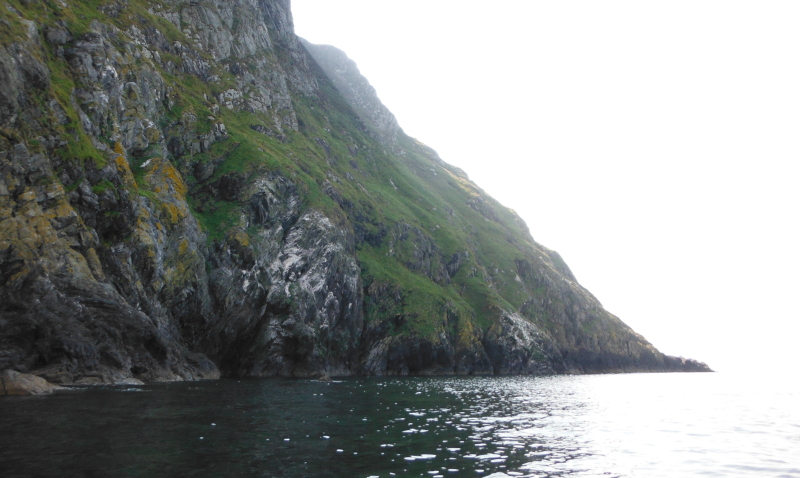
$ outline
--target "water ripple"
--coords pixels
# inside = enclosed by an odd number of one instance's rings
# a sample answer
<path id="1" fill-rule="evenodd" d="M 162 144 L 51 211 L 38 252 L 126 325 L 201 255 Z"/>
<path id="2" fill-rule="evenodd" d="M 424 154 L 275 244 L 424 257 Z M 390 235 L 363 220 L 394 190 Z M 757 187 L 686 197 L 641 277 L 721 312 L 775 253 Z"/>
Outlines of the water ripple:
<path id="1" fill-rule="evenodd" d="M 57 394 L 45 400 L 0 400 L 0 456 L 4 477 L 41 476 L 224 476 L 388 478 L 394 476 L 457 477 L 633 477 L 648 478 L 706 476 L 731 477 L 768 476 L 800 478 L 800 387 L 790 381 L 776 382 L 714 374 L 638 374 L 562 377 L 355 378 L 326 383 L 308 380 L 233 380 L 140 387 L 148 393 L 121 393 L 107 388 Z"/>

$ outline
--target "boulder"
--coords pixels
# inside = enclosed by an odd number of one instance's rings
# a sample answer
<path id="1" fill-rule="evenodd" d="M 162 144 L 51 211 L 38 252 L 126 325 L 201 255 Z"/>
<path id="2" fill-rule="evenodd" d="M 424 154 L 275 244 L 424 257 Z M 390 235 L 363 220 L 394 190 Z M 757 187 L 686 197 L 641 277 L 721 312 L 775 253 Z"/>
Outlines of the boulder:
<path id="1" fill-rule="evenodd" d="M 43 378 L 33 375 L 21 373 L 13 370 L 5 370 L 0 376 L 0 395 L 42 395 L 49 394 L 56 390 L 63 390 L 63 387 L 52 384 Z"/>

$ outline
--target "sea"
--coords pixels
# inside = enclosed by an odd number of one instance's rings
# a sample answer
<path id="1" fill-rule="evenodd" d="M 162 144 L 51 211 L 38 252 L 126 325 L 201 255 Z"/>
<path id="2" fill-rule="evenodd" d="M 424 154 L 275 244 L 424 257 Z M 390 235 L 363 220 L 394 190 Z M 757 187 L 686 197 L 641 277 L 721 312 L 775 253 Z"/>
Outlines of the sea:
<path id="1" fill-rule="evenodd" d="M 800 477 L 800 384 L 796 375 L 775 377 L 721 373 L 686 374 L 632 374 L 531 377 L 360 377 L 323 382 L 307 379 L 231 379 L 121 387 L 75 389 L 44 397 L 0 398 L 0 477 L 345 477 L 349 478 L 442 477 Z"/>

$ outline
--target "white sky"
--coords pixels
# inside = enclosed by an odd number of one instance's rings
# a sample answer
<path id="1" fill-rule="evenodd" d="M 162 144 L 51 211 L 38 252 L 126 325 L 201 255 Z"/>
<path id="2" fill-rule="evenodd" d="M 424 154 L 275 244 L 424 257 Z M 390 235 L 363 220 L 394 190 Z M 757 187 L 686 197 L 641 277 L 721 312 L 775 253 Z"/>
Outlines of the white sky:
<path id="1" fill-rule="evenodd" d="M 352 57 L 407 133 L 437 150 L 445 161 L 463 168 L 480 187 L 525 218 L 536 241 L 560 252 L 582 284 L 609 309 L 665 353 L 700 359 L 719 371 L 798 366 L 800 236 L 800 1 L 589 1 L 292 0 L 296 32 L 313 43 L 333 44 Z"/>

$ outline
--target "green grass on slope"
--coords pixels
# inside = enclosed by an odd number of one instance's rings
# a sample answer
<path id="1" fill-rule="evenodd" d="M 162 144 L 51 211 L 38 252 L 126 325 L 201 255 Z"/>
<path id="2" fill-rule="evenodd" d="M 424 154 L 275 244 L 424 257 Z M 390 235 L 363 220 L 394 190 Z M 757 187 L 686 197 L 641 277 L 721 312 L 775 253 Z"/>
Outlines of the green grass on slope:
<path id="1" fill-rule="evenodd" d="M 501 309 L 516 310 L 532 295 L 525 285 L 517 281 L 516 259 L 523 259 L 532 251 L 529 238 L 517 223 L 514 213 L 500 205 L 472 183 L 461 176 L 436 164 L 409 138 L 401 136 L 401 143 L 407 152 L 403 157 L 384 152 L 383 146 L 360 133 L 352 115 L 342 115 L 339 110 L 305 110 L 313 118 L 303 117 L 303 121 L 310 125 L 318 124 L 323 113 L 334 132 L 345 131 L 349 136 L 345 138 L 317 129 L 312 132 L 324 139 L 340 158 L 326 166 L 341 179 L 347 173 L 355 179 L 335 185 L 339 193 L 354 204 L 369 203 L 374 209 L 373 219 L 390 227 L 399 223 L 406 223 L 416 227 L 435 242 L 445 260 L 457 252 L 469 251 L 470 257 L 449 285 L 436 284 L 422 274 L 411 271 L 402 265 L 411 258 L 403 256 L 414 248 L 394 248 L 395 256 L 388 256 L 387 238 L 378 248 L 362 243 L 358 249 L 366 283 L 375 280 L 394 283 L 409 294 L 405 312 L 429 317 L 429 323 L 418 317 L 419 333 L 431 333 L 437 328 L 432 325 L 441 322 L 441 304 L 455 304 L 467 316 L 474 316 L 481 326 L 487 326 Z M 493 215 L 489 220 L 467 204 L 476 198 L 481 198 Z M 356 153 L 336 146 L 353 139 L 361 145 Z M 335 91 L 326 90 L 326 82 L 319 81 L 328 98 L 338 96 Z M 354 161 L 359 168 L 356 172 L 349 161 Z"/>
<path id="2" fill-rule="evenodd" d="M 401 156 L 393 154 L 364 132 L 360 121 L 326 79 L 319 78 L 324 100 L 314 104 L 295 104 L 298 116 L 306 126 L 302 132 L 307 142 L 313 138 L 321 138 L 329 148 L 327 153 L 313 141 L 305 146 L 316 151 L 322 160 L 314 170 L 319 183 L 325 180 L 328 172 L 341 180 L 333 185 L 344 199 L 355 206 L 347 214 L 353 222 L 365 203 L 370 206 L 370 220 L 384 225 L 390 231 L 397 224 L 404 223 L 416 228 L 434 241 L 444 262 L 457 252 L 469 252 L 469 258 L 449 284 L 437 284 L 423 274 L 410 270 L 402 264 L 410 262 L 414 244 L 395 245 L 392 256 L 388 252 L 388 235 L 378 248 L 365 243 L 358 245 L 365 285 L 374 281 L 394 284 L 404 292 L 403 313 L 414 319 L 409 322 L 410 331 L 430 337 L 441 331 L 443 310 L 450 308 L 464 318 L 474 318 L 479 326 L 487 327 L 502 309 L 517 310 L 532 293 L 518 280 L 515 260 L 525 258 L 532 250 L 529 238 L 517 223 L 513 212 L 499 204 L 468 180 L 431 160 L 413 139 L 401 135 L 400 141 L 407 154 Z M 476 198 L 481 198 L 491 217 L 487 219 L 467 204 Z M 371 317 L 368 309 L 368 319 L 378 320 L 389 317 Z"/>

